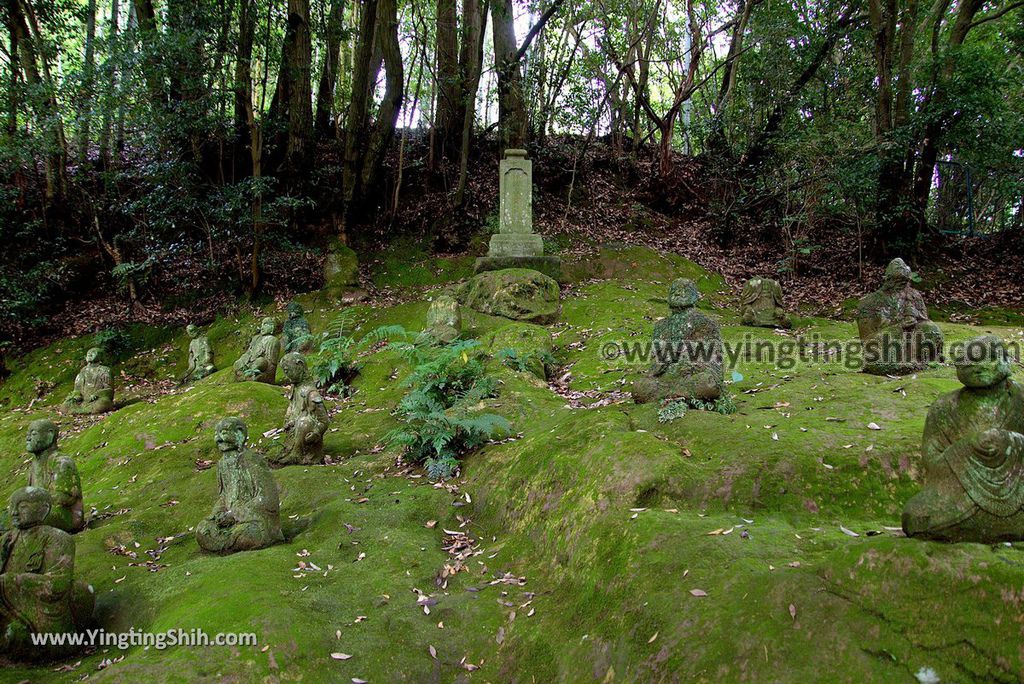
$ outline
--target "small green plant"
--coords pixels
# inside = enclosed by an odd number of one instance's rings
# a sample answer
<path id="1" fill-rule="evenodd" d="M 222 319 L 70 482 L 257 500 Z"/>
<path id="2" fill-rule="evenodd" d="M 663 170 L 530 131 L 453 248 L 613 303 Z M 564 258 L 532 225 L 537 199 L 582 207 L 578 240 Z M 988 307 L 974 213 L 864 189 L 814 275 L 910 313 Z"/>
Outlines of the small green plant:
<path id="1" fill-rule="evenodd" d="M 346 310 L 339 314 L 329 323 L 326 331 L 321 334 L 318 351 L 312 355 L 310 365 L 312 375 L 318 386 L 330 393 L 342 394 L 358 372 L 359 365 L 355 358 L 358 352 L 372 345 L 394 337 L 409 335 L 401 326 L 387 326 L 376 329 L 370 332 L 357 342 L 349 332 L 352 326 L 353 318 L 351 311 Z"/>
<path id="2" fill-rule="evenodd" d="M 130 335 L 125 330 L 113 328 L 115 329 L 105 329 L 96 333 L 93 340 L 93 346 L 101 348 L 104 352 L 104 356 L 108 359 L 118 359 L 125 355 L 132 350 L 133 343 Z"/>
<path id="3" fill-rule="evenodd" d="M 404 383 L 411 391 L 400 401 L 395 413 L 404 424 L 387 435 L 390 444 L 401 446 L 414 462 L 423 464 L 432 479 L 448 478 L 457 470 L 460 457 L 499 435 L 511 431 L 509 422 L 499 415 L 480 412 L 477 406 L 481 401 L 494 395 L 497 385 L 495 379 L 486 375 L 486 368 L 477 350 L 479 343 L 475 340 L 463 340 L 439 348 L 420 340 L 414 343 L 391 344 L 414 369 Z"/>
<path id="4" fill-rule="evenodd" d="M 658 420 L 662 423 L 668 423 L 684 416 L 687 410 L 691 409 L 707 411 L 727 415 L 734 413 L 737 409 L 731 397 L 726 394 L 716 400 L 710 402 L 697 399 L 679 399 L 668 402 L 659 409 Z"/>
<path id="5" fill-rule="evenodd" d="M 531 365 L 535 360 L 540 362 L 545 370 L 557 365 L 557 362 L 553 355 L 547 350 L 533 350 L 524 354 L 520 354 L 515 350 L 511 348 L 506 348 L 499 351 L 496 356 L 501 360 L 504 365 L 519 372 L 529 372 L 531 369 Z"/>

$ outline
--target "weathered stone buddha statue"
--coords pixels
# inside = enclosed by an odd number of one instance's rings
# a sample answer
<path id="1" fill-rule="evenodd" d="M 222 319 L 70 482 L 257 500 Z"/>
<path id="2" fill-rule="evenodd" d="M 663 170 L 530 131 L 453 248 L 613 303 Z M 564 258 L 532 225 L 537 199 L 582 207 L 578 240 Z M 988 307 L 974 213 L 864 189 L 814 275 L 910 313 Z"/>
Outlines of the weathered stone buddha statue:
<path id="1" fill-rule="evenodd" d="M 189 324 L 186 329 L 187 334 L 190 339 L 188 351 L 188 364 L 186 372 L 182 379 L 181 384 L 197 381 L 209 376 L 216 371 L 213 361 L 213 352 L 207 336 L 201 332 L 195 325 Z"/>
<path id="2" fill-rule="evenodd" d="M 279 495 L 277 485 L 264 458 L 256 452 L 245 448 L 247 429 L 243 421 L 235 416 L 220 420 L 215 429 L 216 444 L 222 455 L 217 467 L 219 495 L 211 514 L 196 526 L 196 537 L 201 549 L 216 553 L 230 553 L 267 547 L 283 540 L 279 514 Z"/>
<path id="3" fill-rule="evenodd" d="M 675 399 L 697 399 L 703 401 L 714 401 L 721 397 L 724 389 L 723 364 L 723 347 L 720 329 L 716 321 L 695 307 L 700 297 L 698 288 L 691 279 L 678 279 L 671 284 L 668 301 L 671 315 L 655 324 L 651 352 L 654 357 L 650 375 L 634 383 L 632 391 L 634 399 L 637 403 Z"/>
<path id="4" fill-rule="evenodd" d="M 783 295 L 781 286 L 776 280 L 754 277 L 745 284 L 741 296 L 741 316 L 742 324 L 747 326 L 777 328 L 791 328 L 793 323 L 783 307 Z"/>
<path id="5" fill-rule="evenodd" d="M 101 364 L 99 360 L 102 353 L 101 349 L 97 347 L 89 349 L 86 355 L 86 366 L 80 371 L 75 380 L 73 392 L 68 396 L 63 405 L 65 409 L 77 414 L 97 414 L 110 411 L 114 408 L 113 400 L 114 394 L 112 373 L 110 368 Z"/>
<path id="6" fill-rule="evenodd" d="M 14 528 L 0 538 L 0 651 L 18 658 L 30 659 L 54 655 L 69 649 L 57 647 L 44 648 L 32 645 L 30 634 L 68 633 L 85 628 L 92 615 L 96 597 L 89 586 L 74 581 L 75 544 L 73 537 L 63 531 L 45 524 L 51 508 L 51 499 L 46 490 L 36 487 L 27 487 L 14 492 L 10 500 L 9 512 Z"/>
<path id="7" fill-rule="evenodd" d="M 298 302 L 292 302 L 287 305 L 288 318 L 283 325 L 283 344 L 285 352 L 302 351 L 309 351 L 312 347 L 313 340 L 310 326 L 304 315 L 304 308 Z"/>
<path id="8" fill-rule="evenodd" d="M 858 307 L 857 321 L 860 338 L 864 346 L 864 371 L 875 375 L 897 375 L 910 373 L 921 369 L 942 355 L 943 336 L 938 326 L 928 319 L 927 308 L 921 294 L 911 287 L 912 271 L 900 258 L 892 261 L 886 269 L 881 289 L 861 299 Z"/>
<path id="9" fill-rule="evenodd" d="M 273 318 L 268 317 L 263 319 L 260 330 L 251 340 L 247 350 L 233 365 L 236 381 L 256 381 L 270 384 L 274 383 L 278 363 L 280 356 L 280 340 L 275 336 L 276 322 Z"/>
<path id="10" fill-rule="evenodd" d="M 58 430 L 53 422 L 44 419 L 34 421 L 30 424 L 26 438 L 26 448 L 31 456 L 31 466 L 28 485 L 46 490 L 51 497 L 52 506 L 44 523 L 70 533 L 80 532 L 85 526 L 85 521 L 81 483 L 76 464 L 72 459 L 59 453 L 57 448 Z"/>
<path id="11" fill-rule="evenodd" d="M 1024 540 L 1024 387 L 1010 379 L 1011 365 L 1004 344 L 995 336 L 982 336 L 969 343 L 956 362 L 957 376 L 964 387 L 939 398 L 929 410 L 924 430 L 922 449 L 923 489 L 908 501 L 903 513 L 903 529 L 908 536 L 935 540 L 989 543 Z"/>
<path id="12" fill-rule="evenodd" d="M 451 343 L 461 335 L 461 316 L 459 303 L 451 296 L 447 294 L 441 294 L 433 300 L 427 314 L 426 326 L 424 333 L 440 343 L 445 344 Z"/>
<path id="13" fill-rule="evenodd" d="M 310 376 L 304 357 L 295 351 L 284 356 L 281 363 L 287 381 L 293 385 L 284 425 L 285 436 L 282 450 L 271 457 L 272 464 L 278 466 L 319 464 L 324 462 L 323 436 L 329 426 L 329 417 L 322 397 Z"/>

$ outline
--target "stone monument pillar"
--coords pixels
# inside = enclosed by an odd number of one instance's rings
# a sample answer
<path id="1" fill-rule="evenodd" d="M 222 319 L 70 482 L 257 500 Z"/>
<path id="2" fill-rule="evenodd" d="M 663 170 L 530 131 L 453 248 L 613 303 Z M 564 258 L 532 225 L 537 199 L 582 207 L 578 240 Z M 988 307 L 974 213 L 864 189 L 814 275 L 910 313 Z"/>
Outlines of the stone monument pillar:
<path id="1" fill-rule="evenodd" d="M 544 256 L 542 236 L 533 232 L 532 211 L 532 162 L 526 158 L 526 151 L 518 149 L 506 150 L 505 157 L 500 163 L 499 174 L 500 204 L 500 232 L 490 238 L 488 256 L 477 259 L 475 273 L 513 268 L 522 268 L 536 270 L 558 280 L 562 274 L 559 257 Z"/>

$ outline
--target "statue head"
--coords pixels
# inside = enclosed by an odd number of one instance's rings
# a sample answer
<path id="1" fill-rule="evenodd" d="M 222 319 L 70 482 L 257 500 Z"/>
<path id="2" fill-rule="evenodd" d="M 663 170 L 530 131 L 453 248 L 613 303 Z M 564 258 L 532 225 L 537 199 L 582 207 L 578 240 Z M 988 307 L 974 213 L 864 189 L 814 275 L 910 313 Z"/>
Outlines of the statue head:
<path id="1" fill-rule="evenodd" d="M 16 490 L 11 497 L 9 505 L 9 513 L 13 526 L 20 530 L 27 530 L 42 524 L 49 514 L 52 507 L 52 497 L 45 489 L 30 486 Z"/>
<path id="2" fill-rule="evenodd" d="M 300 318 L 304 313 L 304 309 L 300 303 L 292 301 L 287 305 L 286 309 L 289 319 L 295 319 Z"/>
<path id="3" fill-rule="evenodd" d="M 276 320 L 271 317 L 267 317 L 262 320 L 260 330 L 261 335 L 273 335 L 276 330 Z"/>
<path id="4" fill-rule="evenodd" d="M 891 290 L 898 290 L 903 288 L 911 282 L 912 272 L 909 266 L 900 258 L 896 258 L 891 261 L 887 267 L 883 279 L 883 288 Z"/>
<path id="5" fill-rule="evenodd" d="M 193 324 L 188 324 L 186 328 L 186 332 L 189 338 L 194 339 L 199 336 L 199 331 L 198 327 Z"/>
<path id="6" fill-rule="evenodd" d="M 970 388 L 983 388 L 992 387 L 1006 380 L 1011 375 L 1011 363 L 1004 344 L 998 337 L 991 335 L 983 335 L 968 342 L 955 361 L 957 376 L 961 383 Z"/>
<path id="7" fill-rule="evenodd" d="M 700 293 L 695 283 L 689 279 L 677 279 L 671 285 L 669 291 L 668 302 L 670 309 L 674 312 L 678 312 L 695 306 L 700 298 Z"/>
<path id="8" fill-rule="evenodd" d="M 305 380 L 307 373 L 307 364 L 303 354 L 296 352 L 290 352 L 284 356 L 281 362 L 281 367 L 287 379 L 293 384 L 297 384 Z"/>
<path id="9" fill-rule="evenodd" d="M 99 363 L 99 360 L 102 355 L 103 351 L 100 347 L 93 347 L 88 350 L 86 354 L 86 362 L 89 364 L 94 364 Z"/>
<path id="10" fill-rule="evenodd" d="M 247 428 L 243 420 L 237 417 L 228 417 L 219 421 L 215 428 L 215 439 L 217 447 L 222 452 L 235 451 L 239 451 L 243 449 L 247 438 Z"/>
<path id="11" fill-rule="evenodd" d="M 44 452 L 52 447 L 56 444 L 58 436 L 58 430 L 55 424 L 51 421 L 47 419 L 40 419 L 30 423 L 26 436 L 26 450 L 33 454 L 39 454 Z"/>

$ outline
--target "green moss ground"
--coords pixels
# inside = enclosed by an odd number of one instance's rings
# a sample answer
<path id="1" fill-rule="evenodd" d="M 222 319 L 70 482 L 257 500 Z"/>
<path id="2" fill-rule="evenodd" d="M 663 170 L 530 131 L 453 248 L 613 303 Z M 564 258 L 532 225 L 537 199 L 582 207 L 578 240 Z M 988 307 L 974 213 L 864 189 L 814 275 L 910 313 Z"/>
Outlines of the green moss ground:
<path id="1" fill-rule="evenodd" d="M 285 406 L 285 388 L 230 382 L 225 370 L 187 390 L 133 403 L 99 421 L 63 419 L 62 451 L 77 457 L 89 507 L 110 515 L 78 535 L 77 572 L 97 588 L 100 624 L 108 630 L 200 628 L 207 632 L 255 631 L 259 647 L 95 652 L 70 673 L 12 667 L 0 673 L 3 680 L 62 681 L 87 673 L 97 681 L 436 681 L 913 681 L 918 671 L 931 669 L 944 681 L 1017 681 L 1024 677 L 1024 555 L 1019 547 L 922 543 L 895 536 L 903 503 L 918 489 L 918 449 L 927 405 L 957 384 L 948 366 L 899 379 L 869 377 L 838 362 L 788 366 L 741 360 L 730 388 L 739 411 L 728 416 L 694 411 L 671 423 L 658 423 L 657 407 L 622 403 L 577 409 L 533 375 L 490 363 L 503 385 L 488 407 L 508 417 L 519 435 L 469 456 L 454 492 L 395 465 L 397 453 L 382 446 L 407 370 L 391 351 L 367 355 L 353 398 L 337 403 L 326 449 L 341 465 L 277 470 L 288 543 L 269 549 L 220 558 L 202 555 L 189 532 L 211 506 L 216 487 L 214 469 L 196 470 L 196 461 L 215 459 L 210 427 L 223 414 L 243 415 L 258 447 L 273 448 L 261 434 L 280 424 Z M 620 248 L 575 266 L 560 323 L 549 327 L 569 388 L 597 399 L 643 373 L 644 365 L 600 356 L 605 344 L 647 339 L 655 318 L 665 315 L 666 284 L 677 275 L 699 278 L 707 309 L 720 319 L 728 341 L 795 339 L 738 325 L 722 280 L 679 258 Z M 0 396 L 11 408 L 0 419 L 0 467 L 10 472 L 0 492 L 5 497 L 26 478 L 22 442 L 25 425 L 65 394 L 88 340 L 62 343 L 24 358 Z M 173 378 L 183 367 L 184 337 L 175 331 L 116 367 L 152 379 Z M 434 580 L 449 557 L 441 548 L 444 532 L 465 525 L 481 552 L 442 590 Z M 235 359 L 262 310 L 214 323 L 210 335 L 219 364 Z M 418 330 L 428 307 L 421 301 L 384 308 L 356 307 L 352 314 L 360 331 L 395 322 Z M 536 335 L 491 317 L 466 314 L 466 328 L 487 343 L 535 345 Z M 852 323 L 799 317 L 795 334 L 853 339 Z M 316 331 L 339 310 L 320 292 L 303 298 Z M 987 331 L 1020 339 L 1020 329 L 941 324 L 950 341 Z M 141 561 L 168 536 L 155 573 L 110 550 L 122 545 Z M 419 286 L 442 286 L 449 267 L 434 265 Z M 55 388 L 28 409 L 37 378 Z M 488 583 L 504 572 L 525 579 L 524 585 Z M 414 591 L 429 593 L 436 602 L 425 615 Z M 316 563 L 319 572 L 294 571 L 300 561 Z M 98 671 L 101 660 L 122 655 L 125 659 Z"/>

